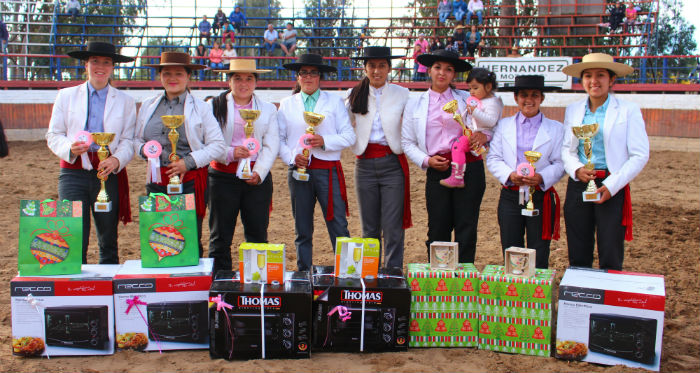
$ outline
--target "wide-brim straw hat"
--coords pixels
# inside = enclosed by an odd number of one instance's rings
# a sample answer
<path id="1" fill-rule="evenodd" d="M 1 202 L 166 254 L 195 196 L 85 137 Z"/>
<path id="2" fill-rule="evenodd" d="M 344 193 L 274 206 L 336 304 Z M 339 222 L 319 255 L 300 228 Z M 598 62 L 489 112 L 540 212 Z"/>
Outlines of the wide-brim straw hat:
<path id="1" fill-rule="evenodd" d="M 71 57 L 82 60 L 86 60 L 93 56 L 99 56 L 108 57 L 112 59 L 114 63 L 132 62 L 136 59 L 116 53 L 116 48 L 113 44 L 106 42 L 90 41 L 86 43 L 86 48 L 82 50 L 73 51 L 66 53 Z"/>
<path id="2" fill-rule="evenodd" d="M 310 53 L 308 54 L 303 54 L 298 57 L 295 62 L 291 63 L 284 64 L 283 66 L 285 69 L 297 71 L 301 69 L 304 66 L 311 66 L 316 67 L 322 72 L 335 72 L 337 71 L 336 67 L 324 64 L 323 61 L 322 56 L 317 54 Z"/>
<path id="3" fill-rule="evenodd" d="M 181 52 L 162 52 L 159 64 L 144 64 L 143 66 L 158 68 L 166 67 L 171 66 L 182 66 L 194 70 L 199 70 L 208 68 L 204 65 L 196 64 L 191 62 L 192 57 L 189 54 Z"/>
<path id="4" fill-rule="evenodd" d="M 562 70 L 565 74 L 573 77 L 580 78 L 583 71 L 587 69 L 598 68 L 607 69 L 613 71 L 617 77 L 623 77 L 633 72 L 635 69 L 628 65 L 614 61 L 613 57 L 607 54 L 601 53 L 591 53 L 584 56 L 581 62 L 566 67 Z"/>
<path id="5" fill-rule="evenodd" d="M 363 55 L 361 56 L 351 57 L 351 59 L 358 60 L 381 59 L 395 59 L 405 57 L 398 55 L 391 55 L 391 48 L 387 47 L 379 46 L 371 46 L 363 48 Z"/>
<path id="6" fill-rule="evenodd" d="M 230 62 L 229 68 L 224 70 L 212 70 L 216 72 L 232 74 L 233 73 L 258 73 L 256 74 L 264 73 L 268 73 L 272 71 L 268 69 L 257 69 L 256 65 L 256 61 L 253 59 L 231 59 Z"/>
<path id="7" fill-rule="evenodd" d="M 501 91 L 512 91 L 517 92 L 521 90 L 532 89 L 538 90 L 542 92 L 552 91 L 556 91 L 562 88 L 555 86 L 545 86 L 545 80 L 544 76 L 540 75 L 521 75 L 515 77 L 515 81 L 513 86 L 506 86 L 498 89 Z"/>
<path id="8" fill-rule="evenodd" d="M 450 63 L 454 66 L 456 72 L 464 72 L 470 70 L 472 67 L 472 65 L 466 61 L 459 58 L 459 54 L 452 51 L 448 51 L 444 49 L 438 49 L 431 53 L 427 54 L 422 54 L 417 57 L 417 61 L 421 64 L 427 67 L 431 67 L 434 63 L 438 61 L 442 61 Z"/>

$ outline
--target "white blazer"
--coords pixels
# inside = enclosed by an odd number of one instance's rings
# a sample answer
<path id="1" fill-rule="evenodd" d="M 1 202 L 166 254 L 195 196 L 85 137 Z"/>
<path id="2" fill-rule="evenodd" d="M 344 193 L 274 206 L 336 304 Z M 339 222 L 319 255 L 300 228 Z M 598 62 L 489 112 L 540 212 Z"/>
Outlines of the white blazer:
<path id="1" fill-rule="evenodd" d="M 423 163 L 426 157 L 430 156 L 427 152 L 425 141 L 429 103 L 429 92 L 425 91 L 418 96 L 411 97 L 406 104 L 403 115 L 402 132 L 402 147 L 407 157 L 424 170 Z M 465 99 L 470 96 L 468 92 L 460 90 L 452 89 L 453 98 L 457 100 L 460 114 L 464 112 L 466 108 Z"/>
<path id="2" fill-rule="evenodd" d="M 642 114 L 638 105 L 619 99 L 610 93 L 610 98 L 603 127 L 606 162 L 610 173 L 602 182 L 613 196 L 628 184 L 641 172 L 649 158 L 649 143 Z M 584 117 L 588 98 L 567 106 L 565 114 L 565 134 L 562 149 L 562 158 L 566 172 L 575 180 L 578 180 L 575 174 L 577 169 L 585 165 L 579 161 L 578 150 L 579 141 L 572 132 L 572 127 L 581 125 Z"/>
<path id="3" fill-rule="evenodd" d="M 265 179 L 271 168 L 276 158 L 279 151 L 279 136 L 277 120 L 277 109 L 275 105 L 264 101 L 254 94 L 252 101 L 252 108 L 261 112 L 257 120 L 253 122 L 254 129 L 253 136 L 261 145 L 261 149 L 259 150 L 253 170 L 260 176 L 261 182 Z M 226 95 L 227 101 L 227 120 L 226 125 L 223 129 L 223 137 L 226 148 L 224 153 L 216 159 L 219 163 L 228 164 L 226 161 L 227 155 L 233 148 L 231 145 L 234 129 L 235 111 L 234 102 L 231 92 Z M 213 107 L 213 102 L 210 100 L 209 105 Z"/>
<path id="4" fill-rule="evenodd" d="M 70 163 L 75 162 L 77 156 L 70 152 L 71 144 L 75 142 L 74 138 L 76 133 L 85 129 L 88 112 L 88 91 L 87 82 L 77 86 L 61 89 L 58 93 L 53 108 L 48 130 L 45 136 L 49 149 L 61 159 Z M 133 98 L 113 87 L 109 86 L 105 105 L 103 123 L 104 131 L 115 133 L 114 141 L 109 145 L 110 152 L 119 162 L 119 169 L 113 172 L 118 172 L 125 167 L 133 157 L 133 141 L 136 118 L 136 106 Z"/>
<path id="5" fill-rule="evenodd" d="M 187 92 L 184 106 L 185 124 L 185 133 L 191 150 L 190 154 L 196 163 L 197 168 L 205 167 L 213 160 L 224 157 L 226 148 L 220 127 L 214 116 L 211 108 L 208 104 Z M 165 93 L 164 91 L 143 101 L 138 114 L 134 142 L 134 151 L 141 156 L 141 149 L 145 142 L 144 135 L 145 126 L 150 119 Z"/>
<path id="6" fill-rule="evenodd" d="M 535 163 L 536 172 L 543 177 L 543 190 L 547 190 L 559 181 L 564 174 L 564 167 L 561 158 L 561 148 L 564 136 L 564 127 L 562 123 L 542 116 L 542 121 L 534 140 L 532 150 L 541 153 L 542 157 Z M 486 157 L 487 169 L 505 186 L 510 174 L 516 170 L 517 164 L 517 129 L 516 116 L 511 116 L 500 120 L 496 126 L 493 138 L 490 143 L 490 149 Z"/>
<path id="7" fill-rule="evenodd" d="M 331 161 L 340 160 L 342 150 L 354 144 L 356 137 L 350 122 L 343 100 L 340 96 L 321 91 L 315 107 L 314 112 L 325 116 L 323 122 L 315 128 L 315 133 L 323 137 L 325 150 L 317 147 L 310 149 L 311 156 L 323 160 Z M 304 106 L 300 92 L 281 100 L 278 112 L 279 135 L 280 139 L 279 156 L 287 165 L 294 165 L 295 156 L 300 153 L 299 139 L 305 132 L 307 125 L 303 118 Z"/>
<path id="8" fill-rule="evenodd" d="M 351 150 L 357 155 L 363 154 L 367 147 L 375 116 L 378 109 L 383 132 L 387 143 L 394 154 L 399 154 L 403 153 L 401 145 L 401 135 L 402 115 L 407 101 L 409 97 L 409 92 L 406 88 L 390 83 L 386 83 L 382 90 L 380 101 L 380 108 L 377 108 L 376 101 L 370 92 L 368 103 L 368 113 L 363 115 L 351 113 L 349 101 L 346 97 L 346 105 L 351 122 L 354 128 L 357 139 Z M 347 90 L 348 98 L 352 89 Z"/>

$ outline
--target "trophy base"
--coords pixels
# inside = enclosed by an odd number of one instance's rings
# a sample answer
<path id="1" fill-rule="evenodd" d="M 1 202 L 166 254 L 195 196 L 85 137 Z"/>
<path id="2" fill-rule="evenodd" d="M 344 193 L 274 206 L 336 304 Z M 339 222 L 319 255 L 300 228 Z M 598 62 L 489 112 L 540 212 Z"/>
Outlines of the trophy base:
<path id="1" fill-rule="evenodd" d="M 601 198 L 600 193 L 590 192 L 583 192 L 582 195 L 583 201 L 586 202 L 595 202 L 600 200 Z"/>
<path id="2" fill-rule="evenodd" d="M 309 180 L 310 176 L 309 174 L 305 173 L 301 173 L 295 170 L 292 174 L 293 178 L 299 181 L 301 181 L 305 182 Z"/>
<path id="3" fill-rule="evenodd" d="M 244 172 L 240 174 L 242 175 L 241 176 L 240 179 L 244 180 L 248 180 L 252 178 L 252 173 Z"/>
<path id="4" fill-rule="evenodd" d="M 182 194 L 183 190 L 182 184 L 168 184 L 167 187 L 167 194 Z"/>
<path id="5" fill-rule="evenodd" d="M 112 201 L 108 201 L 110 202 L 95 202 L 94 205 L 94 211 L 97 212 L 111 212 L 112 210 Z"/>
<path id="6" fill-rule="evenodd" d="M 529 210 L 527 209 L 521 209 L 521 215 L 531 217 L 539 216 L 539 214 L 540 214 L 538 209 Z"/>

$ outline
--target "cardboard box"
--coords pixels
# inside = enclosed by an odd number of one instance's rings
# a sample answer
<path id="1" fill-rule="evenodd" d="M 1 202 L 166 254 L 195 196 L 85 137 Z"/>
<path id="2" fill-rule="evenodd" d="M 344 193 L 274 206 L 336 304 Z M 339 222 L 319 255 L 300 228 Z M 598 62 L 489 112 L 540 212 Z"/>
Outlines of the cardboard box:
<path id="1" fill-rule="evenodd" d="M 557 347 L 556 356 L 559 358 L 611 365 L 619 364 L 659 371 L 662 345 L 665 299 L 664 276 L 614 271 L 606 271 L 583 268 L 568 268 L 565 273 L 560 284 L 559 293 L 556 343 Z"/>
<path id="2" fill-rule="evenodd" d="M 379 260 L 380 245 L 378 240 L 373 238 L 358 238 L 338 237 L 336 240 L 335 263 L 335 277 L 365 278 L 370 277 L 377 277 L 380 259 Z"/>
<path id="3" fill-rule="evenodd" d="M 12 335 L 13 354 L 25 356 L 106 355 L 114 354 L 114 301 L 112 287 L 112 278 L 119 268 L 119 265 L 83 265 L 81 274 L 38 277 L 16 277 L 10 281 L 11 293 Z"/>
<path id="4" fill-rule="evenodd" d="M 208 345 L 208 293 L 212 280 L 213 259 L 202 258 L 197 266 L 162 268 L 142 268 L 139 260 L 126 261 L 113 280 L 115 310 L 117 347 L 121 349 L 133 349 L 147 351 L 195 349 L 206 349 Z"/>
<path id="5" fill-rule="evenodd" d="M 457 269 L 458 264 L 458 243 L 454 242 L 449 242 L 435 241 L 430 244 L 430 268 L 434 270 L 453 270 Z"/>
<path id="6" fill-rule="evenodd" d="M 312 274 L 314 295 L 313 312 L 313 336 L 312 343 L 314 350 L 340 352 L 358 352 L 406 351 L 408 346 L 409 326 L 410 291 L 401 270 L 397 268 L 383 268 L 379 270 L 378 277 L 370 279 L 350 278 L 338 278 L 334 276 L 333 267 L 314 266 Z"/>
<path id="7" fill-rule="evenodd" d="M 551 294 L 554 281 L 555 271 L 550 269 L 536 269 L 535 277 L 527 278 L 507 275 L 503 266 L 487 265 L 481 274 L 481 282 L 478 289 L 479 297 L 479 349 L 538 356 L 551 356 L 551 337 L 552 315 Z"/>
<path id="8" fill-rule="evenodd" d="M 478 345 L 478 295 L 479 273 L 474 265 L 470 263 L 458 263 L 456 271 L 430 270 L 431 265 L 424 263 L 409 263 L 408 267 L 407 280 L 411 289 L 411 317 L 409 329 L 410 336 L 409 347 L 473 347 Z"/>
<path id="9" fill-rule="evenodd" d="M 238 272 L 219 271 L 210 291 L 210 345 L 209 349 L 211 358 L 235 359 L 310 358 L 311 313 L 312 291 L 309 272 L 286 272 L 284 282 L 277 284 L 241 283 Z"/>
<path id="10" fill-rule="evenodd" d="M 255 282 L 271 284 L 275 283 L 280 284 L 284 281 L 285 267 L 285 246 L 281 244 L 249 243 L 245 242 L 240 245 L 239 250 L 239 271 L 243 276 L 244 282 L 248 283 Z"/>
<path id="11" fill-rule="evenodd" d="M 515 247 L 511 247 L 505 250 L 505 272 L 510 275 L 529 278 L 535 275 L 536 250 L 532 249 Z"/>

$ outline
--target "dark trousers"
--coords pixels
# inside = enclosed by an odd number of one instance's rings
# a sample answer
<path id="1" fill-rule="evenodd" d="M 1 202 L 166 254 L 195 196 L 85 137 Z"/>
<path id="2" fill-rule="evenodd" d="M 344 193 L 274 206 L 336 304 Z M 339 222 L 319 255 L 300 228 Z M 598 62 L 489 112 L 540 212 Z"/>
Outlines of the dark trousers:
<path id="1" fill-rule="evenodd" d="M 201 240 L 202 235 L 203 217 L 197 216 L 197 229 L 199 252 L 199 258 L 203 257 L 203 248 Z M 146 190 L 147 194 L 154 193 L 162 193 L 167 194 L 167 188 L 168 187 L 153 183 L 146 184 Z M 198 197 L 195 193 L 194 182 L 193 180 L 183 183 L 183 190 L 182 194 L 195 194 L 195 200 Z M 207 201 L 208 199 L 208 191 L 205 192 L 204 200 Z"/>
<path id="2" fill-rule="evenodd" d="M 58 184 L 58 196 L 59 200 L 82 201 L 83 235 L 82 239 L 83 249 L 82 259 L 84 264 L 87 263 L 87 254 L 91 223 L 90 214 L 94 217 L 99 249 L 99 264 L 119 264 L 118 249 L 118 209 L 119 203 L 118 182 L 116 174 L 110 174 L 105 184 L 107 194 L 112 202 L 112 210 L 108 212 L 94 212 L 93 207 L 101 186 L 100 181 L 97 177 L 97 170 L 72 169 L 62 168 L 59 173 Z"/>
<path id="3" fill-rule="evenodd" d="M 426 243 L 429 252 L 430 244 L 434 241 L 452 241 L 452 234 L 454 230 L 454 240 L 459 246 L 459 263 L 473 263 L 475 258 L 478 222 L 481 202 L 485 189 L 485 178 L 483 161 L 467 163 L 464 179 L 465 183 L 465 188 L 448 188 L 440 185 L 439 181 L 451 175 L 451 169 L 444 171 L 438 171 L 429 167 L 426 177 L 426 204 L 428 215 L 428 239 Z"/>
<path id="4" fill-rule="evenodd" d="M 531 217 L 522 215 L 520 211 L 526 207 L 519 204 L 519 191 L 502 188 L 497 211 L 500 230 L 500 235 L 503 253 L 510 247 L 525 247 L 536 250 L 536 267 L 546 269 L 548 265 L 550 250 L 550 244 L 551 240 L 542 240 L 543 214 L 543 206 L 544 192 L 540 191 L 535 191 L 533 198 L 534 202 L 534 208 L 540 211 L 540 215 Z M 560 207 L 552 203 L 550 216 L 555 216 L 555 209 Z M 527 234 L 527 246 L 524 246 L 524 235 Z M 544 223 L 552 225 L 553 231 L 553 221 Z"/>
<path id="5" fill-rule="evenodd" d="M 328 232 L 331 244 L 331 252 L 335 250 L 336 237 L 348 237 L 349 235 L 345 204 L 341 197 L 339 181 L 335 167 L 331 170 L 323 169 L 306 169 L 311 178 L 305 182 L 294 179 L 291 168 L 288 173 L 288 181 L 293 215 L 295 220 L 295 231 L 296 235 L 295 244 L 297 251 L 297 266 L 299 271 L 310 270 L 312 265 L 313 241 L 314 224 L 313 224 L 316 201 L 320 204 Z M 329 221 L 325 219 L 328 206 L 329 172 L 332 172 L 333 204 L 333 218 Z"/>
<path id="6" fill-rule="evenodd" d="M 269 173 L 260 185 L 251 186 L 234 174 L 218 171 L 210 168 L 208 180 L 210 214 L 209 219 L 210 236 L 209 245 L 209 257 L 214 259 L 214 271 L 223 270 L 232 270 L 231 246 L 238 216 L 240 212 L 246 242 L 257 243 L 268 243 L 267 232 L 269 224 L 269 207 L 272 199 L 273 187 L 272 178 Z"/>
<path id="7" fill-rule="evenodd" d="M 622 217 L 624 198 L 624 194 L 622 190 L 603 204 L 598 204 L 591 202 L 583 202 L 582 194 L 588 183 L 578 182 L 570 178 L 567 188 L 564 211 L 569 259 L 570 266 L 592 267 L 594 246 L 597 237 L 599 264 L 601 269 L 621 270 L 623 262 L 625 226 L 622 225 Z M 600 179 L 595 179 L 599 188 L 602 184 Z"/>

